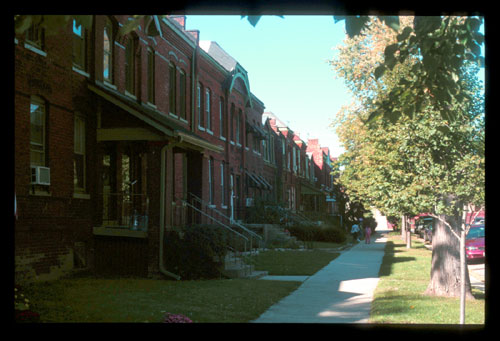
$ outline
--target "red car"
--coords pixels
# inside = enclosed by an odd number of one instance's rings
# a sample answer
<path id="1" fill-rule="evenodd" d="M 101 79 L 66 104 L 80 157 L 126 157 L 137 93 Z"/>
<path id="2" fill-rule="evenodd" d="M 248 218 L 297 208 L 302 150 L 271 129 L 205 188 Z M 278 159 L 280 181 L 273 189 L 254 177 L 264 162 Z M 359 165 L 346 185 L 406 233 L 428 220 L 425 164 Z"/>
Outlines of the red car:
<path id="1" fill-rule="evenodd" d="M 466 237 L 466 255 L 468 260 L 479 259 L 483 259 L 485 256 L 485 239 L 484 241 L 485 235 L 485 225 L 472 225 Z"/>

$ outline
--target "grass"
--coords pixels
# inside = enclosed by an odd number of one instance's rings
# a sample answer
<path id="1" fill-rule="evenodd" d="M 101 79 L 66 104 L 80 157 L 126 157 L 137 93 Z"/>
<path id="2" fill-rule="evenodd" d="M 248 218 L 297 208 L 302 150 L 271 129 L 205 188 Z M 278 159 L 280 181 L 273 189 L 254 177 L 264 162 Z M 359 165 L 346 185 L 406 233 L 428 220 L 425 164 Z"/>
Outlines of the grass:
<path id="1" fill-rule="evenodd" d="M 269 272 L 269 275 L 312 275 L 328 264 L 340 254 L 318 250 L 298 251 L 281 251 L 273 250 L 268 251 L 260 252 L 259 255 L 253 257 L 250 262 L 256 265 L 255 266 L 256 270 L 264 270 Z"/>
<path id="2" fill-rule="evenodd" d="M 380 280 L 374 294 L 374 299 L 371 310 L 370 322 L 376 323 L 427 324 L 457 324 L 460 320 L 460 298 L 435 297 L 426 295 L 424 293 L 430 280 L 430 272 L 432 252 L 424 247 L 423 242 L 413 238 L 411 249 L 406 249 L 406 245 L 401 239 L 399 235 L 390 235 L 387 242 L 383 261 L 380 271 Z M 483 293 L 477 289 L 473 289 L 473 294 L 476 299 L 467 301 L 465 323 L 470 324 L 484 324 L 485 316 L 485 298 Z"/>
<path id="3" fill-rule="evenodd" d="M 48 282 L 34 283 L 25 288 L 26 294 L 32 303 L 32 309 L 40 314 L 42 322 L 161 322 L 165 312 L 185 315 L 195 322 L 248 322 L 255 319 L 273 305 L 299 287 L 300 282 L 235 279 L 179 281 L 132 278 L 95 278 L 91 276 L 81 276 Z M 261 253 L 257 262 L 262 269 L 268 270 L 271 274 L 286 275 L 312 275 L 339 255 L 318 250 L 311 251 L 269 251 Z"/>
<path id="4" fill-rule="evenodd" d="M 40 314 L 42 322 L 161 322 L 165 312 L 185 315 L 195 322 L 248 322 L 258 317 L 272 305 L 301 285 L 297 282 L 262 281 L 239 279 L 184 281 L 175 281 L 131 278 L 122 279 L 73 278 L 33 284 L 26 291 L 32 303 L 32 309 Z"/>

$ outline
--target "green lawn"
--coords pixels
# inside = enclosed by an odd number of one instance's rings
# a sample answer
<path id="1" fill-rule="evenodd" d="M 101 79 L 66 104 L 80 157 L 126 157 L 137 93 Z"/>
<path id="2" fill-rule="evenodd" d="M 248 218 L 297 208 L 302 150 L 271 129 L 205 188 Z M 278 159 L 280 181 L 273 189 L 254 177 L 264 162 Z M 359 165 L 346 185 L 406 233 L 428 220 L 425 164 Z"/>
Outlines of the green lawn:
<path id="1" fill-rule="evenodd" d="M 460 298 L 447 298 L 427 296 L 424 293 L 430 280 L 430 272 L 432 252 L 424 247 L 423 243 L 416 239 L 412 240 L 412 248 L 408 250 L 399 235 L 391 235 L 386 245 L 384 260 L 380 270 L 380 280 L 376 289 L 372 305 L 370 322 L 378 323 L 447 324 L 457 324 L 460 320 Z M 477 300 L 468 300 L 466 304 L 466 324 L 484 324 L 485 316 L 485 302 L 484 293 L 474 288 L 473 293 Z"/>
<path id="2" fill-rule="evenodd" d="M 25 294 L 30 300 L 32 309 L 40 314 L 42 322 L 161 322 L 165 313 L 183 314 L 196 322 L 248 322 L 258 317 L 272 305 L 299 287 L 301 283 L 297 282 L 239 279 L 180 281 L 131 278 L 108 279 L 80 276 L 47 282 L 34 283 L 24 288 Z M 312 275 L 335 258 L 338 254 L 316 250 L 312 251 L 269 251 L 260 253 L 258 260 L 254 259 L 261 269 L 269 270 L 271 274 L 292 275 Z"/>
<path id="3" fill-rule="evenodd" d="M 267 251 L 261 252 L 250 261 L 248 262 L 255 264 L 256 270 L 265 270 L 269 272 L 269 275 L 312 275 L 328 264 L 334 259 L 339 256 L 339 253 L 334 253 L 318 250 L 297 251 L 293 250 L 281 251 L 271 250 Z"/>
<path id="4" fill-rule="evenodd" d="M 301 282 L 264 281 L 239 279 L 179 281 L 144 279 L 115 279 L 73 278 L 35 284 L 29 287 L 26 293 L 32 303 L 32 309 L 40 314 L 42 322 L 161 322 L 165 312 L 185 315 L 195 322 L 248 322 L 258 317 L 272 305 L 296 289 Z"/>

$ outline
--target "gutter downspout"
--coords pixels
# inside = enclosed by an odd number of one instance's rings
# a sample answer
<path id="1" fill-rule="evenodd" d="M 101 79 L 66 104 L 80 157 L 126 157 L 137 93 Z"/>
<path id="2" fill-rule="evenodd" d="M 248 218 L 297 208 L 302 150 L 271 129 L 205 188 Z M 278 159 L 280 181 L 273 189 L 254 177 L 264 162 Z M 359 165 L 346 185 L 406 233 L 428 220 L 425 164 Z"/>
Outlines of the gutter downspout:
<path id="1" fill-rule="evenodd" d="M 166 185 L 165 181 L 166 173 L 166 168 L 165 166 L 167 149 L 171 149 L 175 146 L 182 142 L 182 137 L 178 142 L 174 143 L 170 143 L 162 147 L 160 154 L 161 154 L 161 163 L 160 196 L 160 227 L 159 250 L 159 269 L 161 273 L 169 277 L 175 278 L 175 279 L 180 281 L 181 277 L 166 270 L 163 261 L 163 247 L 165 227 L 165 203 Z"/>

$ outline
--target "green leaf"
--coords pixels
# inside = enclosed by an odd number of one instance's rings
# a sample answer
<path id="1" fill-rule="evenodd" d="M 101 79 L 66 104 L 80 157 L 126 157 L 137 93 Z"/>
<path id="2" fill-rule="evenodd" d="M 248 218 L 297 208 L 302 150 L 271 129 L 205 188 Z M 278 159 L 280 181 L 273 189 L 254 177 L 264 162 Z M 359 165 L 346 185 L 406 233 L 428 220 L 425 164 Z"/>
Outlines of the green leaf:
<path id="1" fill-rule="evenodd" d="M 247 18 L 248 22 L 254 27 L 256 26 L 258 22 L 261 18 L 261 16 L 259 15 L 248 15 Z"/>
<path id="2" fill-rule="evenodd" d="M 381 65 L 377 67 L 374 72 L 374 75 L 377 80 L 383 75 L 386 69 L 385 65 Z"/>
<path id="3" fill-rule="evenodd" d="M 349 16 L 345 18 L 346 24 L 346 32 L 351 39 L 355 36 L 359 35 L 361 31 L 369 20 L 369 16 Z"/>
<path id="4" fill-rule="evenodd" d="M 408 26 L 404 28 L 402 33 L 397 35 L 397 41 L 400 42 L 406 40 L 413 31 L 414 30 L 410 27 Z"/>
<path id="5" fill-rule="evenodd" d="M 381 116 L 381 112 L 379 111 L 375 111 L 371 113 L 368 118 L 365 122 L 365 124 L 368 124 L 380 118 Z"/>
<path id="6" fill-rule="evenodd" d="M 399 16 L 381 16 L 380 19 L 385 22 L 386 25 L 390 27 L 397 32 L 399 29 L 400 25 Z"/>

